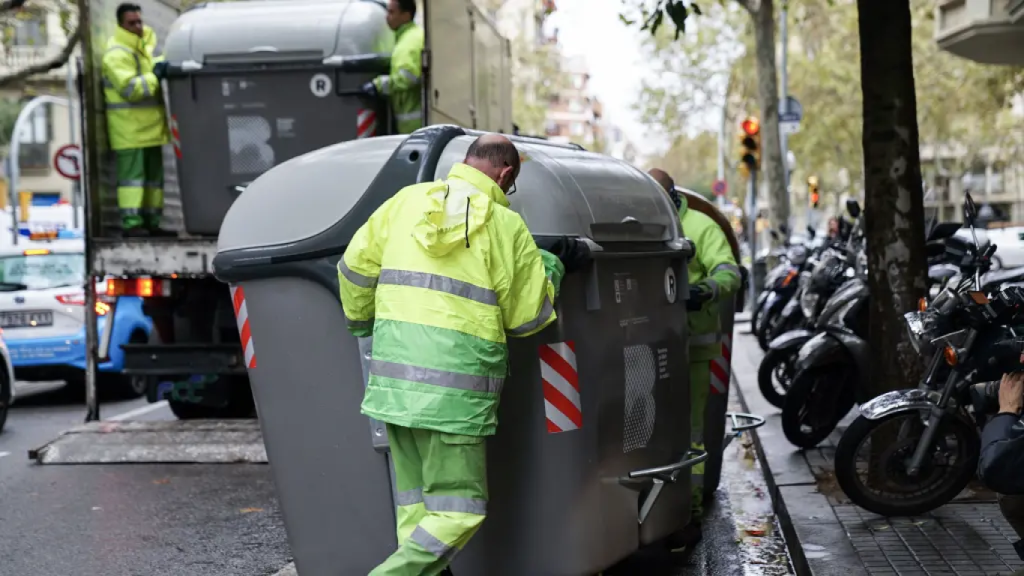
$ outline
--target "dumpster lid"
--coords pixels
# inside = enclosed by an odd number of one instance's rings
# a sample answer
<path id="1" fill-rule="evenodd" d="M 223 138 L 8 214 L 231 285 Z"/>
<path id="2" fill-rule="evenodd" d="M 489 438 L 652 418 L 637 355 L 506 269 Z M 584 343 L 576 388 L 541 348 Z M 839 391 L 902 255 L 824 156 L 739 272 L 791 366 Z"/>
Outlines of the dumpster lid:
<path id="1" fill-rule="evenodd" d="M 260 246 L 268 246 L 291 243 L 319 234 L 338 222 L 355 204 L 399 145 L 405 140 L 405 136 L 385 136 L 344 142 L 289 160 L 268 171 L 251 183 L 233 204 L 223 221 L 218 240 L 218 252 Z"/>
<path id="2" fill-rule="evenodd" d="M 522 216 L 531 232 L 536 236 L 570 235 L 590 238 L 596 242 L 666 242 L 678 237 L 679 219 L 673 204 L 660 185 L 644 172 L 623 161 L 575 147 L 555 145 L 545 141 L 515 137 L 514 142 L 520 153 L 522 168 L 516 184 L 517 192 L 509 197 L 511 208 Z M 481 133 L 467 130 L 467 135 L 454 138 L 441 156 L 434 174 L 436 180 L 446 177 L 452 165 L 463 160 L 470 145 Z"/>
<path id="3" fill-rule="evenodd" d="M 411 135 L 361 139 L 334 145 L 280 164 L 257 178 L 231 206 L 221 226 L 215 268 L 222 279 L 236 273 L 230 270 L 289 261 L 314 259 L 341 254 L 351 237 L 375 209 L 406 185 L 445 178 L 452 165 L 463 160 L 470 143 L 482 133 L 450 125 L 424 127 Z M 522 216 L 534 237 L 571 236 L 589 238 L 598 243 L 614 243 L 629 251 L 644 251 L 652 244 L 664 245 L 669 251 L 681 251 L 682 234 L 675 206 L 654 178 L 627 163 L 574 147 L 512 136 L 523 160 L 516 193 L 510 197 L 511 208 Z"/>
<path id="4" fill-rule="evenodd" d="M 386 5 L 383 0 L 255 0 L 244 2 L 222 2 L 201 4 L 181 15 L 170 28 L 165 45 L 165 57 L 170 64 L 187 69 L 197 69 L 209 64 L 229 64 L 308 61 L 339 63 L 347 56 L 375 54 L 390 54 L 394 45 L 394 36 L 386 23 Z"/>

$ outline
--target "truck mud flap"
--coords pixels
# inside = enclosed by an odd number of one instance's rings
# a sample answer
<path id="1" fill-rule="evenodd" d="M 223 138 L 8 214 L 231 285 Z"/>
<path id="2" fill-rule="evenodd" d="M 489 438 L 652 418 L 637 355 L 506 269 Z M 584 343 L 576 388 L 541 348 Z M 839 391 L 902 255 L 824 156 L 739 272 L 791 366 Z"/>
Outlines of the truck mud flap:
<path id="1" fill-rule="evenodd" d="M 177 463 L 268 463 L 258 420 L 193 421 L 145 421 L 129 422 L 99 421 L 72 428 L 53 440 L 28 452 L 29 458 L 39 464 Z"/>

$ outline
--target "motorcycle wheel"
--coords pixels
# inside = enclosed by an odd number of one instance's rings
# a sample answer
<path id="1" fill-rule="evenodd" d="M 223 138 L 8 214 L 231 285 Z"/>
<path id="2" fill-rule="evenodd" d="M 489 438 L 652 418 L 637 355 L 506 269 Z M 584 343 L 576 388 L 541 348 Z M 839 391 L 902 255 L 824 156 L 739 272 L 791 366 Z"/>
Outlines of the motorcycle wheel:
<path id="1" fill-rule="evenodd" d="M 926 460 L 918 477 L 909 479 L 905 471 L 906 462 L 912 455 L 924 426 L 919 412 L 903 412 L 872 421 L 860 415 L 847 429 L 837 447 L 834 457 L 836 479 L 840 487 L 853 503 L 871 512 L 885 516 L 913 516 L 925 514 L 949 502 L 963 490 L 974 476 L 978 465 L 980 442 L 976 427 L 961 416 L 944 416 L 940 421 L 935 450 Z M 885 438 L 885 449 L 876 460 L 883 468 L 882 483 L 869 481 L 870 445 L 865 445 L 875 433 L 887 427 L 893 429 L 895 442 Z M 916 434 L 902 435 L 903 424 L 916 422 Z M 859 452 L 867 447 L 869 458 L 859 458 Z M 957 445 L 950 451 L 950 439 Z M 949 465 L 950 455 L 954 457 L 953 464 Z"/>
<path id="2" fill-rule="evenodd" d="M 758 369 L 758 385 L 763 397 L 768 403 L 777 408 L 782 409 L 785 402 L 785 396 L 793 380 L 796 356 L 799 349 L 786 351 L 770 350 L 763 357 Z"/>
<path id="3" fill-rule="evenodd" d="M 855 370 L 850 367 L 842 365 L 833 365 L 829 367 L 814 367 L 801 371 L 795 375 L 784 398 L 781 421 L 785 437 L 795 446 L 802 449 L 813 448 L 828 437 L 855 403 Z"/>
<path id="4" fill-rule="evenodd" d="M 781 310 L 777 309 L 773 311 L 767 311 L 761 316 L 758 328 L 756 333 L 759 346 L 766 353 L 769 349 L 769 345 L 773 337 L 773 327 L 780 322 Z"/>

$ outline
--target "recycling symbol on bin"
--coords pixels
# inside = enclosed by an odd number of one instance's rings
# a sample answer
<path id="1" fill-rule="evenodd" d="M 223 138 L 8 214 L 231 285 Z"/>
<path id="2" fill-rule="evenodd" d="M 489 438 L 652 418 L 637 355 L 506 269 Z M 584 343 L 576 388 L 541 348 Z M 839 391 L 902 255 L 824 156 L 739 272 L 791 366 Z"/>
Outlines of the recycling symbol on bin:
<path id="1" fill-rule="evenodd" d="M 664 280 L 664 285 L 666 297 L 669 303 L 673 305 L 676 301 L 677 295 L 677 290 L 676 279 L 674 270 L 671 267 L 666 269 Z"/>

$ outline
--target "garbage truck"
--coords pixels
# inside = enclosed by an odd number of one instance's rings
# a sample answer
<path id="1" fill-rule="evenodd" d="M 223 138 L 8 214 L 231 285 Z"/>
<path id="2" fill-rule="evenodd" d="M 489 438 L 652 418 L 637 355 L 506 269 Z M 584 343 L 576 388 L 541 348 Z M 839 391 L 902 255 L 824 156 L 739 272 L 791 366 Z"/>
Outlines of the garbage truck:
<path id="1" fill-rule="evenodd" d="M 154 325 L 149 341 L 123 345 L 125 372 L 145 379 L 149 401 L 167 400 L 179 419 L 250 417 L 255 411 L 246 370 L 255 363 L 240 302 L 211 274 L 217 236 L 226 212 L 254 180 L 275 165 L 334 143 L 388 135 L 394 126 L 386 103 L 364 97 L 358 88 L 377 75 L 387 73 L 395 36 L 386 24 L 386 0 L 259 0 L 200 4 L 186 10 L 174 0 L 138 0 L 144 20 L 159 36 L 157 51 L 169 64 L 162 90 L 172 143 L 164 148 L 165 184 L 164 228 L 172 234 L 156 237 L 122 237 L 117 209 L 114 163 L 108 146 L 102 92 L 102 53 L 116 23 L 117 0 L 83 1 L 83 63 L 79 84 L 83 112 L 90 276 L 108 277 L 107 294 L 141 297 Z M 443 123 L 496 132 L 512 133 L 510 45 L 472 0 L 424 0 L 416 15 L 425 32 L 422 81 L 424 125 Z M 272 225 L 286 234 L 297 234 L 315 223 L 293 215 L 318 210 L 297 193 Z M 109 343 L 89 331 L 97 363 L 109 356 Z M 89 412 L 99 412 L 93 399 Z"/>

